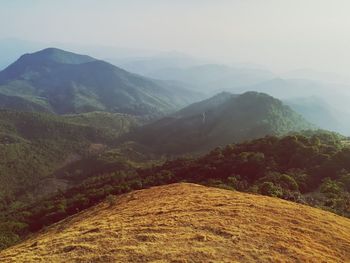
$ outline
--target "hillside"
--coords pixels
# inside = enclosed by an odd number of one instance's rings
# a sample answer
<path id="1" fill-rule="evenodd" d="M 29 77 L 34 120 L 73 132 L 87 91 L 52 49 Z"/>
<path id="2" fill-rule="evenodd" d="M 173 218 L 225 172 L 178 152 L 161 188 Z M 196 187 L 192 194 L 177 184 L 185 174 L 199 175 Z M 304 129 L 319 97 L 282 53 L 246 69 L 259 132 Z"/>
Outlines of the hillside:
<path id="1" fill-rule="evenodd" d="M 30 234 L 90 207 L 95 205 L 109 195 L 118 195 L 145 188 L 179 182 L 188 182 L 246 192 L 257 193 L 305 204 L 333 212 L 350 218 L 350 168 L 349 164 L 350 156 L 349 147 L 344 143 L 347 139 L 334 133 L 318 131 L 307 131 L 304 135 L 298 134 L 282 137 L 268 137 L 215 149 L 207 154 L 198 158 L 183 157 L 167 161 L 144 155 L 141 149 L 128 150 L 128 145 L 123 149 L 108 149 L 86 158 L 67 164 L 50 178 L 59 181 L 69 182 L 71 187 L 64 191 L 55 192 L 51 190 L 51 194 L 34 202 L 21 203 L 17 201 L 9 205 L 9 197 L 5 197 L 0 204 L 0 250 L 12 245 Z M 46 179 L 36 186 L 41 190 L 49 187 Z"/>
<path id="2" fill-rule="evenodd" d="M 313 128 L 313 126 L 292 110 L 280 101 L 266 94 L 254 92 L 248 92 L 241 95 L 233 95 L 229 93 L 222 93 L 204 101 L 195 103 L 179 111 L 171 116 L 166 117 L 148 125 L 142 127 L 127 139 L 136 141 L 146 145 L 152 145 L 154 150 L 166 153 L 183 153 L 203 151 L 219 146 L 231 143 L 262 137 L 266 135 L 282 135 L 292 131 L 298 131 Z"/>
<path id="3" fill-rule="evenodd" d="M 300 114 L 306 119 L 321 128 L 342 133 L 342 134 L 346 135 L 350 134 L 350 126 L 348 123 L 349 117 L 350 115 L 348 113 L 340 111 L 333 106 L 329 104 L 326 100 L 316 96 L 312 96 L 314 97 L 296 98 L 283 101 L 288 105 L 294 110 Z"/>
<path id="4" fill-rule="evenodd" d="M 99 111 L 126 113 L 138 115 L 159 115 L 171 112 L 189 104 L 199 99 L 201 95 L 178 86 L 171 82 L 154 80 L 130 73 L 109 63 L 87 56 L 77 54 L 54 48 L 48 48 L 35 53 L 23 55 L 15 62 L 0 72 L 0 93 L 9 96 L 17 96 L 28 101 L 28 103 L 34 103 L 48 111 L 60 114 Z M 16 101 L 7 106 L 16 110 Z"/>
<path id="5" fill-rule="evenodd" d="M 89 126 L 93 127 L 97 129 L 105 131 L 106 133 L 110 133 L 110 135 L 116 137 L 128 132 L 133 128 L 141 125 L 145 122 L 145 118 L 130 115 L 126 114 L 117 113 L 101 112 L 87 112 L 89 113 L 73 114 L 68 114 L 63 116 L 63 119 L 71 123 Z"/>
<path id="6" fill-rule="evenodd" d="M 273 198 L 236 192 L 190 184 L 181 183 L 158 187 L 126 194 L 98 205 L 60 222 L 16 245 L 0 252 L 1 262 L 37 262 L 38 260 L 48 262 L 148 262 L 152 261 L 169 262 L 234 262 L 344 262 L 350 260 L 350 220 L 321 210 Z"/>
<path id="7" fill-rule="evenodd" d="M 51 113 L 50 109 L 48 109 L 46 105 L 32 101 L 26 99 L 18 96 L 7 96 L 9 95 L 0 94 L 0 109 L 14 110 L 28 112 L 40 112 Z"/>
<path id="8" fill-rule="evenodd" d="M 49 184 L 46 179 L 53 179 L 52 174 L 58 169 L 73 162 L 81 159 L 85 156 L 89 156 L 109 146 L 113 145 L 114 140 L 120 135 L 128 131 L 132 128 L 138 125 L 139 121 L 134 117 L 126 115 L 103 113 L 90 113 L 79 115 L 60 116 L 40 113 L 31 113 L 1 110 L 0 115 L 0 196 L 3 202 L 7 201 L 7 206 L 15 196 L 19 197 L 27 194 L 40 187 L 44 189 Z M 58 185 L 62 184 L 62 181 L 58 182 L 54 182 Z M 39 197 L 38 196 L 30 197 L 30 199 Z M 67 184 L 66 180 L 63 185 Z"/>

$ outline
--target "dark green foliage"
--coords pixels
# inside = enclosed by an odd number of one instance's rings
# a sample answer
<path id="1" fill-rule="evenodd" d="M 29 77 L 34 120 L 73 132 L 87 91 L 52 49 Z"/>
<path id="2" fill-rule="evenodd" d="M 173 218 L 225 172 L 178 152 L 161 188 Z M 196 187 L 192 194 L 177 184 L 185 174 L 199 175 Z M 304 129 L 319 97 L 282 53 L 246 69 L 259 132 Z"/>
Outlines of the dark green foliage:
<path id="1" fill-rule="evenodd" d="M 325 178 L 323 181 L 322 185 L 320 187 L 320 192 L 326 194 L 329 198 L 334 197 L 340 194 L 343 186 L 342 183 L 335 181 L 329 178 Z"/>
<path id="2" fill-rule="evenodd" d="M 94 150 L 92 146 L 96 145 L 103 149 L 107 145 L 112 146 L 116 138 L 120 135 L 138 125 L 138 120 L 133 117 L 126 115 L 102 113 L 91 113 L 81 116 L 77 115 L 71 116 L 58 116 L 46 114 L 19 112 L 14 111 L 0 110 L 0 196 L 11 196 L 10 199 L 24 197 L 28 194 L 32 194 L 35 189 L 39 188 L 40 184 L 46 185 L 44 179 L 51 178 L 53 173 L 59 171 L 63 163 L 67 163 L 71 159 L 77 158 L 85 161 L 102 149 Z M 105 169 L 117 169 L 118 165 L 110 166 Z M 98 128 L 102 122 L 110 123 L 103 126 Z M 64 170 L 71 173 L 70 166 Z M 79 179 L 78 175 L 75 180 Z"/>
<path id="3" fill-rule="evenodd" d="M 349 149 L 343 145 L 344 137 L 328 132 L 315 131 L 311 132 L 305 132 L 306 136 L 298 134 L 287 136 L 280 138 L 271 136 L 243 143 L 215 149 L 205 156 L 195 159 L 179 159 L 166 162 L 163 166 L 142 172 L 151 176 L 162 171 L 171 171 L 173 175 L 173 181 L 183 181 L 200 183 L 244 191 L 251 191 L 295 201 L 308 203 L 322 208 L 326 208 L 343 215 L 350 216 L 349 197 L 349 169 L 348 164 L 350 160 Z M 321 189 L 320 195 L 316 193 Z M 327 202 L 332 199 L 331 204 Z M 333 179 L 324 179 L 328 177 Z"/>
<path id="4" fill-rule="evenodd" d="M 283 195 L 283 193 L 281 187 L 278 186 L 271 182 L 263 182 L 259 187 L 259 192 L 264 195 L 267 195 L 275 197 L 282 197 Z"/>
<path id="5" fill-rule="evenodd" d="M 296 134 L 280 138 L 271 136 L 243 143 L 217 148 L 202 157 L 192 158 L 180 158 L 167 161 L 161 165 L 138 169 L 126 160 L 119 159 L 119 166 L 111 166 L 111 170 L 105 169 L 105 164 L 98 165 L 92 173 L 88 175 L 88 170 L 80 169 L 79 176 L 81 182 L 65 191 L 60 191 L 54 195 L 27 205 L 11 202 L 11 196 L 3 192 L 0 207 L 3 212 L 1 218 L 3 233 L 0 238 L 4 242 L 0 245 L 4 247 L 15 242 L 19 238 L 78 212 L 99 202 L 108 196 L 118 195 L 133 190 L 159 185 L 185 181 L 243 191 L 263 194 L 303 203 L 326 209 L 339 214 L 350 217 L 349 168 L 350 157 L 348 148 L 342 145 L 344 138 L 333 133 L 311 132 L 307 136 Z M 118 159 L 113 151 L 99 157 L 107 163 Z"/>

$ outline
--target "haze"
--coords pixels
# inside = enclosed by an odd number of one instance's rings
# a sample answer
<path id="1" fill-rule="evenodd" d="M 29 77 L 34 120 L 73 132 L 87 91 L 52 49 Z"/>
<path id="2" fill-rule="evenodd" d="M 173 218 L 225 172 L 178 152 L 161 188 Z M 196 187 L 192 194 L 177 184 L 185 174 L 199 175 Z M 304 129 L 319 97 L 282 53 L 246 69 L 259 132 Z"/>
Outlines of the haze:
<path id="1" fill-rule="evenodd" d="M 275 71 L 280 72 L 300 68 L 309 68 L 347 74 L 350 67 L 348 47 L 350 43 L 350 19 L 348 15 L 350 3 L 344 0 L 295 0 L 291 1 L 271 0 L 233 0 L 205 1 L 189 0 L 168 1 L 164 0 L 131 0 L 125 1 L 71 0 L 50 1 L 0 0 L 0 24 L 7 25 L 0 28 L 0 38 L 16 38 L 44 42 L 61 42 L 81 44 L 102 45 L 159 51 L 175 50 L 201 57 L 211 58 L 228 63 L 233 62 L 250 62 L 264 65 Z"/>

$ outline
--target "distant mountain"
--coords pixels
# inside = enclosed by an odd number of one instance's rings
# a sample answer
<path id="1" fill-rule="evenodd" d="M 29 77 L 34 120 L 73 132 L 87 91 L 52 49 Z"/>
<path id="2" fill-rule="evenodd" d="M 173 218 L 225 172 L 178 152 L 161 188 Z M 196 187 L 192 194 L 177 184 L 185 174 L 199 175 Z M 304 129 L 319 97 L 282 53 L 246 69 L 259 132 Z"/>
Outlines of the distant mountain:
<path id="1" fill-rule="evenodd" d="M 248 86 L 234 87 L 230 89 L 231 92 L 240 93 L 249 91 L 249 90 L 266 93 L 277 98 L 283 99 L 299 97 L 316 96 L 315 92 L 322 93 L 327 90 L 324 84 L 312 80 L 304 79 L 292 79 L 274 78 L 269 80 L 268 80 L 257 83 L 253 85 Z"/>
<path id="2" fill-rule="evenodd" d="M 308 97 L 304 98 L 296 98 L 283 101 L 288 105 L 294 110 L 305 117 L 307 120 L 321 128 L 324 129 L 337 132 L 342 134 L 348 136 L 350 135 L 350 113 L 337 108 L 338 105 L 331 104 L 321 98 L 315 97 Z"/>
<path id="3" fill-rule="evenodd" d="M 231 92 L 238 93 L 242 93 L 250 90 L 260 92 L 266 93 L 284 101 L 296 111 L 304 116 L 309 121 L 324 129 L 328 129 L 350 135 L 350 126 L 349 122 L 350 110 L 348 106 L 348 102 L 350 99 L 350 86 L 339 84 L 326 83 L 308 79 L 288 79 L 276 78 L 271 80 L 262 82 L 254 85 L 238 87 L 230 89 Z"/>
<path id="4" fill-rule="evenodd" d="M 323 99 L 313 96 L 314 97 L 297 98 L 285 100 L 284 102 L 297 112 L 302 115 L 305 119 L 323 129 L 335 131 L 343 133 L 349 133 L 350 129 L 346 128 L 347 124 L 346 122 L 342 122 L 340 118 L 340 113 L 325 101 Z"/>
<path id="5" fill-rule="evenodd" d="M 0 70 L 2 70 L 8 66 L 19 57 L 23 54 L 27 53 L 31 53 L 45 48 L 49 46 L 57 47 L 61 49 L 74 51 L 73 52 L 90 54 L 95 57 L 105 60 L 112 63 L 116 60 L 110 59 L 112 60 L 106 59 L 113 57 L 120 58 L 118 59 L 124 61 L 132 56 L 134 57 L 136 56 L 141 57 L 154 55 L 156 51 L 142 49 L 128 48 L 118 47 L 105 45 L 79 44 L 68 43 L 60 42 L 43 42 L 29 41 L 24 39 L 12 38 L 0 38 Z"/>
<path id="6" fill-rule="evenodd" d="M 203 151 L 218 146 L 260 137 L 267 135 L 281 135 L 293 131 L 298 131 L 313 128 L 313 126 L 287 106 L 280 101 L 268 95 L 255 92 L 248 92 L 238 96 L 235 96 L 229 93 L 222 93 L 202 102 L 191 105 L 172 116 L 167 117 L 148 125 L 142 127 L 133 134 L 131 138 L 143 144 L 151 146 L 155 149 L 165 153 L 182 153 L 199 151 Z"/>
<path id="7" fill-rule="evenodd" d="M 131 72 L 139 74 L 146 76 L 152 76 L 152 73 L 161 70 L 168 68 L 181 68 L 190 67 L 198 65 L 205 63 L 205 61 L 193 57 L 185 54 L 174 51 L 170 52 L 166 52 L 150 56 L 132 57 L 128 57 L 117 59 L 107 59 L 112 63 Z"/>
<path id="8" fill-rule="evenodd" d="M 228 91 L 236 93 L 241 93 L 249 91 L 254 91 L 266 93 L 277 98 L 282 99 L 292 99 L 304 97 L 318 97 L 322 99 L 332 106 L 336 108 L 347 108 L 346 111 L 350 112 L 347 106 L 350 98 L 350 86 L 342 84 L 338 84 L 328 83 L 307 79 L 303 79 L 299 78 L 291 79 L 276 78 L 262 82 L 249 86 L 234 87 L 228 90 Z"/>
<path id="9" fill-rule="evenodd" d="M 296 70 L 295 70 L 283 73 L 281 76 L 286 79 L 307 79 L 328 83 L 334 83 L 343 84 L 350 83 L 350 79 L 348 77 L 340 75 L 335 73 L 329 72 L 321 72 L 311 69 L 298 69 Z"/>
<path id="10" fill-rule="evenodd" d="M 150 79 L 133 74 L 100 60 L 84 55 L 80 55 L 54 48 L 49 48 L 38 52 L 24 55 L 0 73 L 0 93 L 9 96 L 17 96 L 31 103 L 35 103 L 47 111 L 60 114 L 99 111 L 126 113 L 138 115 L 159 115 L 174 111 L 195 101 L 202 97 L 197 93 L 190 91 L 178 86 L 174 83 Z M 11 108 L 15 108 L 12 104 Z"/>
<path id="11" fill-rule="evenodd" d="M 170 80 L 175 80 L 181 82 L 190 84 L 193 87 L 203 92 L 211 92 L 225 90 L 230 90 L 235 87 L 246 86 L 256 84 L 274 78 L 274 74 L 267 70 L 255 68 L 237 67 L 232 67 L 224 65 L 214 64 L 206 64 L 204 65 L 200 65 L 184 68 L 174 68 L 176 67 L 163 68 L 149 73 L 148 76 L 161 79 Z"/>

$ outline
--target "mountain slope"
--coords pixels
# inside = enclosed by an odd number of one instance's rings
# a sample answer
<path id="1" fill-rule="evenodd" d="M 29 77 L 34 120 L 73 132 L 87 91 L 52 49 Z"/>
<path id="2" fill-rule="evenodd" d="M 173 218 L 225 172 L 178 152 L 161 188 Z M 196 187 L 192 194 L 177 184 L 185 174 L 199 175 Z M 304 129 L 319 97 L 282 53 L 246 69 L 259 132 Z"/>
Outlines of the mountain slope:
<path id="1" fill-rule="evenodd" d="M 6 205 L 9 205 L 14 197 L 24 196 L 36 189 L 44 188 L 47 181 L 53 178 L 52 173 L 63 166 L 96 152 L 95 148 L 99 148 L 103 149 L 107 145 L 111 146 L 116 138 L 138 124 L 138 120 L 131 116 L 118 114 L 98 113 L 91 113 L 80 115 L 59 116 L 55 115 L 39 113 L 32 113 L 0 110 L 0 201 L 8 200 Z M 98 127 L 104 123 L 103 127 Z M 38 196 L 29 198 L 37 198 Z"/>
<path id="2" fill-rule="evenodd" d="M 312 126 L 299 115 L 286 106 L 280 101 L 268 95 L 254 92 L 248 92 L 238 96 L 234 96 L 227 93 L 223 93 L 205 101 L 193 104 L 182 110 L 172 116 L 166 117 L 158 121 L 142 127 L 131 136 L 131 139 L 147 145 L 151 145 L 157 150 L 164 152 L 182 153 L 207 150 L 214 147 L 231 143 L 265 136 L 266 135 L 279 135 L 294 131 L 298 131 L 312 128 Z"/>
<path id="3" fill-rule="evenodd" d="M 305 117 L 305 119 L 316 125 L 320 128 L 338 132 L 345 135 L 350 135 L 350 123 L 347 121 L 350 119 L 350 115 L 348 112 L 337 109 L 337 106 L 334 106 L 334 104 L 331 104 L 326 100 L 316 96 L 311 97 L 297 98 L 285 100 L 284 102 L 288 105 L 294 110 L 300 114 Z"/>
<path id="4" fill-rule="evenodd" d="M 164 186 L 133 192 L 105 202 L 60 222 L 16 245 L 0 252 L 1 262 L 35 262 L 39 260 L 47 262 L 136 262 L 164 261 L 171 262 L 236 262 L 345 262 L 350 260 L 350 220 L 321 210 L 269 197 L 248 194 L 183 183 Z"/>
<path id="5" fill-rule="evenodd" d="M 87 112 L 99 110 L 103 111 L 125 113 L 140 115 L 164 114 L 175 110 L 192 102 L 199 98 L 198 94 L 177 86 L 172 83 L 145 78 L 128 72 L 103 61 L 97 60 L 88 56 L 80 55 L 53 48 L 49 48 L 38 52 L 24 55 L 0 73 L 0 93 L 11 96 L 18 96 L 31 102 L 45 106 L 46 110 L 59 114 Z"/>
<path id="6" fill-rule="evenodd" d="M 8 96 L 0 93 L 0 109 L 4 109 L 21 111 L 28 112 L 42 112 L 49 113 L 52 111 L 44 104 L 46 103 L 42 103 L 39 101 L 35 102 L 18 96 Z"/>

